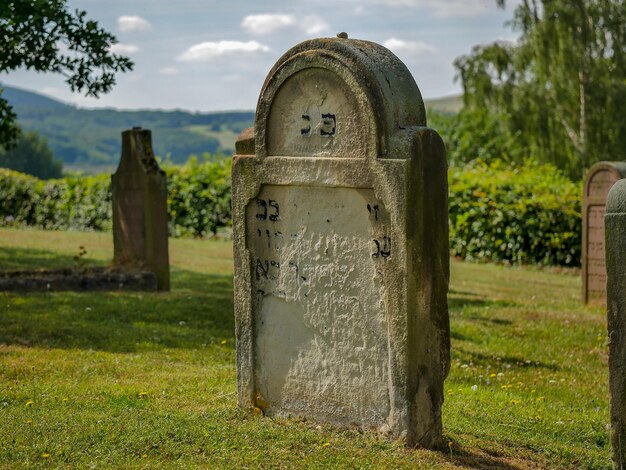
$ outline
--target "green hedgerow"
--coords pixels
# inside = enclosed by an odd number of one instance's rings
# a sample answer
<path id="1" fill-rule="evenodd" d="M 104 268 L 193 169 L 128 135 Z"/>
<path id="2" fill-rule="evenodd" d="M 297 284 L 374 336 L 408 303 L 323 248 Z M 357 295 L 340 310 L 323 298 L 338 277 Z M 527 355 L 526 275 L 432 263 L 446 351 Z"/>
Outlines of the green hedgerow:
<path id="1" fill-rule="evenodd" d="M 503 261 L 515 264 L 530 264 L 580 266 L 581 244 L 581 189 L 553 166 L 526 160 L 523 166 L 512 168 L 497 159 L 488 165 L 480 160 L 462 167 L 451 167 L 449 174 L 449 206 L 451 249 L 453 255 L 468 259 Z"/>

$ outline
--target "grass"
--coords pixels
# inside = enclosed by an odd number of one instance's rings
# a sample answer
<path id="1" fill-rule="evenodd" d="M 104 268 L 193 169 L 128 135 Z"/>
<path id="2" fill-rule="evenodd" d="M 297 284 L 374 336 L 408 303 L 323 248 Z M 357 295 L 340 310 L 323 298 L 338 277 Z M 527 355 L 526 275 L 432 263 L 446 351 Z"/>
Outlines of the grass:
<path id="1" fill-rule="evenodd" d="M 404 449 L 400 443 L 355 430 L 341 431 L 302 420 L 269 419 L 237 406 L 232 284 L 232 247 L 227 241 L 170 240 L 173 291 L 166 293 L 79 293 L 22 294 L 0 293 L 0 468 L 90 467 L 95 468 L 490 468 L 610 468 L 608 434 L 608 379 L 604 309 L 579 304 L 579 276 L 568 272 L 453 262 L 450 297 L 452 340 L 452 368 L 445 387 L 444 432 L 449 448 L 444 452 Z M 113 253 L 110 234 L 0 229 L 0 269 L 71 266 L 80 246 L 86 247 L 88 264 L 106 264 Z"/>

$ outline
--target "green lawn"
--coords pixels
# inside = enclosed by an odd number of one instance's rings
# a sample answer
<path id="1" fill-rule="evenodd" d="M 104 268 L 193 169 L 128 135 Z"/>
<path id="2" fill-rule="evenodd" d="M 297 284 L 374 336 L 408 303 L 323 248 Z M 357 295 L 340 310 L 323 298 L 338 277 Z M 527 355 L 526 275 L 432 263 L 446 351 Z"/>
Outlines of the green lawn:
<path id="1" fill-rule="evenodd" d="M 223 241 L 170 240 L 173 291 L 166 293 L 82 293 L 0 294 L 0 468 L 47 467 L 90 468 L 508 468 L 610 468 L 608 436 L 608 376 L 604 309 L 579 305 L 580 279 L 574 273 L 453 262 L 450 298 L 453 365 L 445 386 L 444 431 L 449 447 L 445 452 L 406 450 L 398 443 L 355 430 L 341 431 L 300 420 L 271 420 L 237 407 L 236 398 L 231 244 Z M 112 252 L 111 234 L 0 229 L 0 269 L 72 266 L 81 246 L 85 246 L 87 264 L 108 263 Z"/>

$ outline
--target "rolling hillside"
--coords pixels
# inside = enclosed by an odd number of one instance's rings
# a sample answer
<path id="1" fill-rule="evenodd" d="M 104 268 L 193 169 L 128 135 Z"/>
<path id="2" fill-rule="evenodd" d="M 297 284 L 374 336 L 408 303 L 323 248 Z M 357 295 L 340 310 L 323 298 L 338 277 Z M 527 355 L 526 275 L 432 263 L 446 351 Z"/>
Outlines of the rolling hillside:
<path id="1" fill-rule="evenodd" d="M 196 113 L 181 111 L 157 111 L 149 110 L 123 111 L 111 109 L 81 109 L 29 91 L 3 86 L 4 91 L 2 95 L 13 107 L 24 130 L 35 130 L 46 138 L 56 157 L 62 160 L 66 167 L 91 171 L 110 170 L 117 164 L 120 154 L 120 132 L 138 125 L 152 130 L 155 154 L 163 158 L 169 157 L 173 162 L 184 162 L 192 153 L 199 156 L 206 152 L 230 154 L 233 150 L 236 137 L 243 129 L 252 125 L 254 113 L 250 111 L 234 112 Z"/>
<path id="2" fill-rule="evenodd" d="M 37 93 L 0 84 L 4 91 L 2 95 L 13 107 L 18 116 L 20 125 L 26 130 L 35 130 L 46 138 L 56 157 L 63 161 L 65 168 L 84 170 L 88 172 L 113 171 L 119 161 L 120 151 L 120 134 L 123 130 L 138 126 L 152 130 L 155 154 L 162 158 L 169 158 L 176 163 L 183 163 L 192 154 L 200 156 L 207 152 L 212 153 L 232 154 L 236 138 L 243 129 L 253 125 L 254 111 L 199 113 L 182 111 L 93 109 L 85 109 L 64 103 Z M 459 111 L 462 101 L 460 95 L 425 101 L 428 109 L 447 113 Z"/>

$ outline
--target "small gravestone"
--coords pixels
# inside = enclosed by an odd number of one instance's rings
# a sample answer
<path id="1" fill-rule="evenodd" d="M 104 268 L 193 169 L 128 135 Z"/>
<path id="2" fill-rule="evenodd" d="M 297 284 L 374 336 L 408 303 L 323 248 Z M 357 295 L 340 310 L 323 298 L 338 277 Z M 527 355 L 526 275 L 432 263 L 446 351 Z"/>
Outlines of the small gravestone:
<path id="1" fill-rule="evenodd" d="M 128 266 L 146 268 L 156 273 L 158 290 L 170 290 L 169 272 L 167 201 L 166 175 L 160 168 L 154 156 L 151 140 L 151 131 L 138 128 L 122 132 L 122 154 L 116 173 L 112 175 L 114 262 L 115 266 Z"/>
<path id="2" fill-rule="evenodd" d="M 612 456 L 615 469 L 622 469 L 626 464 L 626 179 L 622 179 L 613 186 L 608 196 L 605 219 L 606 242 L 607 300 L 607 318 L 609 342 L 609 367 Z"/>
<path id="3" fill-rule="evenodd" d="M 608 193 L 615 182 L 622 178 L 626 177 L 626 162 L 600 162 L 591 167 L 585 180 L 583 196 L 583 210 L 582 257 L 581 261 L 582 267 L 582 300 L 586 303 L 604 303 L 606 299 L 606 276 L 604 236 L 604 221 L 605 207 Z"/>
<path id="4" fill-rule="evenodd" d="M 254 128 L 241 134 L 233 161 L 233 228 L 235 263 L 235 312 L 237 327 L 237 361 L 239 401 L 241 405 L 258 407 L 268 416 L 298 416 L 339 425 L 374 429 L 403 439 L 407 445 L 436 446 L 441 440 L 441 408 L 443 400 L 443 382 L 449 368 L 449 323 L 446 297 L 449 273 L 446 159 L 443 142 L 435 131 L 426 128 L 424 106 L 417 85 L 403 63 L 388 50 L 375 43 L 341 37 L 306 41 L 287 52 L 270 71 L 259 97 Z"/>

